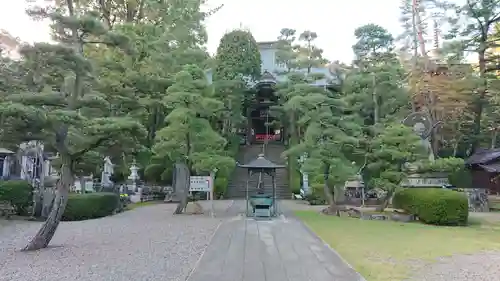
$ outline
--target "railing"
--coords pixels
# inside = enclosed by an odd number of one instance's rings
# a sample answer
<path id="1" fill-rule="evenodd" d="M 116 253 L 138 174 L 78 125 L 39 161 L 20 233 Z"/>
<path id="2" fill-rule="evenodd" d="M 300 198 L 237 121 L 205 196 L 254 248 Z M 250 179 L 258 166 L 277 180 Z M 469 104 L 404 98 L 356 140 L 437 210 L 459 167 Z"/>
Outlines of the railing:
<path id="1" fill-rule="evenodd" d="M 281 140 L 281 135 L 279 134 L 256 134 L 255 136 L 255 140 L 262 141 L 268 140 L 269 141 L 277 141 Z"/>

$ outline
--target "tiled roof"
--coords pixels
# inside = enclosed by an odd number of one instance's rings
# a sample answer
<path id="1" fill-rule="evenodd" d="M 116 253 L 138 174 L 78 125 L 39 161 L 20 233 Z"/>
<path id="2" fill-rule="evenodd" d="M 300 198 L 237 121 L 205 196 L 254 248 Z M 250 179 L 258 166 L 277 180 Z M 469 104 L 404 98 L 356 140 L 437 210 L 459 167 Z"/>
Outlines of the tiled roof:
<path id="1" fill-rule="evenodd" d="M 465 164 L 470 165 L 475 165 L 480 164 L 482 165 L 487 164 L 493 161 L 500 159 L 500 148 L 496 148 L 498 149 L 479 149 L 465 161 Z"/>

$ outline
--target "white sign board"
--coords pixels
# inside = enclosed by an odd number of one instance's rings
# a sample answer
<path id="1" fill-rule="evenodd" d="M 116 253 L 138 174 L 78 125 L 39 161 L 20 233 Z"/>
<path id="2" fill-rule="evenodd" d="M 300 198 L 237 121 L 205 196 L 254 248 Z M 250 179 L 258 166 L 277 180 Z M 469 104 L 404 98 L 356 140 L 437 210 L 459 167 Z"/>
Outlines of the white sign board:
<path id="1" fill-rule="evenodd" d="M 190 176 L 190 184 L 189 191 L 192 192 L 196 191 L 209 192 L 211 191 L 211 177 L 209 176 Z"/>
<path id="2" fill-rule="evenodd" d="M 449 184 L 449 183 L 447 178 L 429 178 L 421 177 L 419 178 L 409 178 L 404 182 L 403 186 L 414 187 L 439 187 L 443 185 Z"/>

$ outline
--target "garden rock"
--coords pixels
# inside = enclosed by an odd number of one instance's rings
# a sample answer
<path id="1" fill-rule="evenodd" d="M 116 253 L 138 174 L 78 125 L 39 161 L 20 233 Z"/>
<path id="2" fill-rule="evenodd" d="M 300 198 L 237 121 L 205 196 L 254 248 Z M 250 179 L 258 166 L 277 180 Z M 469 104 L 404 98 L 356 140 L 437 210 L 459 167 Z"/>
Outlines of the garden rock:
<path id="1" fill-rule="evenodd" d="M 392 214 L 390 218 L 391 218 L 391 220 L 399 222 L 410 222 L 415 220 L 415 216 L 413 215 L 408 214 L 394 213 L 396 214 Z"/>

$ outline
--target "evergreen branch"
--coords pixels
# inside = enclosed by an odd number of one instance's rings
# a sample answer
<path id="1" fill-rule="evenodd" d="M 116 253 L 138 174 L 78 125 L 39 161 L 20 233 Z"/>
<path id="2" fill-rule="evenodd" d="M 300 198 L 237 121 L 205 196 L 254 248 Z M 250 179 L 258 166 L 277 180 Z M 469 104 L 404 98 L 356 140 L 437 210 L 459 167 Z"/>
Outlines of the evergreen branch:
<path id="1" fill-rule="evenodd" d="M 81 158 L 82 156 L 90 151 L 95 149 L 102 145 L 104 142 L 109 140 L 111 138 L 109 137 L 101 137 L 94 142 L 90 144 L 85 148 L 77 152 L 71 154 L 71 157 L 76 160 L 77 159 Z"/>

